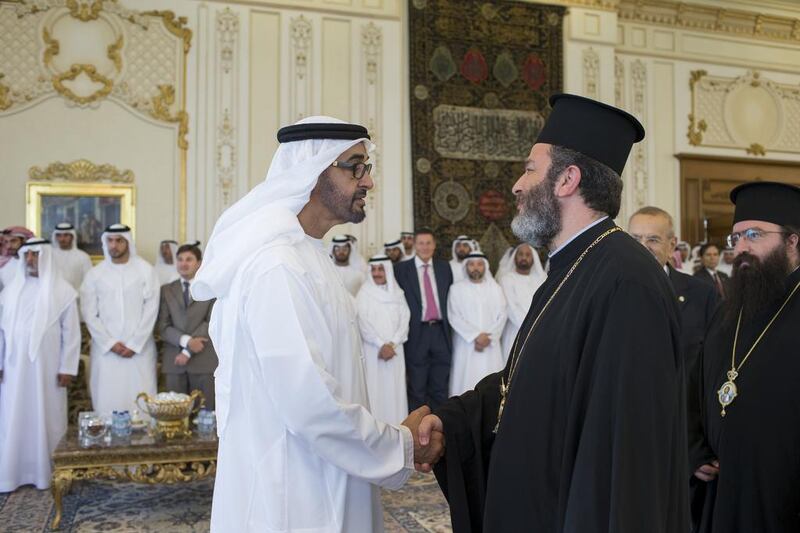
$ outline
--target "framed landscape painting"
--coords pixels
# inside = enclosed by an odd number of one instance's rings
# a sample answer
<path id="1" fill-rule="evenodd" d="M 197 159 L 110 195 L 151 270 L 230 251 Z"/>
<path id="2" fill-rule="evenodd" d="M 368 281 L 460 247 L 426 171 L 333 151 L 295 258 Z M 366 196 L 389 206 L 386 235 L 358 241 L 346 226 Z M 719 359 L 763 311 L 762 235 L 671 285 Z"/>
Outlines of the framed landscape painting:
<path id="1" fill-rule="evenodd" d="M 27 183 L 27 226 L 37 235 L 49 239 L 56 224 L 63 222 L 73 223 L 78 239 L 77 246 L 89 254 L 95 263 L 103 258 L 101 235 L 108 225 L 116 223 L 127 224 L 135 233 L 134 220 L 134 185 L 102 184 L 46 183 Z"/>

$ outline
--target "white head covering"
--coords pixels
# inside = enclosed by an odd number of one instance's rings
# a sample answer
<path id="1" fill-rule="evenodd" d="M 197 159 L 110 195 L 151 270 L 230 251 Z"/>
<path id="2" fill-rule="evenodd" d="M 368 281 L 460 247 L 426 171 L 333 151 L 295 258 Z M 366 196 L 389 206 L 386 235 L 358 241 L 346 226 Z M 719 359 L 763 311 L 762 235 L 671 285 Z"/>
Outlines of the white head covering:
<path id="1" fill-rule="evenodd" d="M 212 314 L 210 330 L 219 361 L 215 376 L 218 433 L 222 435 L 226 428 L 230 394 L 236 325 L 238 321 L 240 282 L 241 277 L 237 275 L 260 248 L 267 244 L 279 240 L 295 244 L 306 237 L 296 216 L 307 203 L 321 173 L 341 154 L 359 143 L 364 143 L 369 152 L 375 147 L 366 137 L 353 140 L 313 139 L 281 143 L 276 151 L 265 180 L 223 213 L 217 222 L 207 245 L 203 261 L 191 289 L 193 299 L 201 301 L 217 298 Z M 296 124 L 325 123 L 346 124 L 340 120 L 323 116 L 313 116 L 301 120 Z"/>
<path id="2" fill-rule="evenodd" d="M 347 235 L 339 234 L 334 235 L 329 246 L 329 254 L 335 263 L 334 248 L 337 246 L 342 246 L 349 245 L 350 249 L 350 255 L 348 259 L 348 267 L 358 268 L 355 263 L 355 243 Z"/>
<path id="3" fill-rule="evenodd" d="M 367 277 L 367 281 L 362 286 L 360 291 L 367 291 L 368 295 L 384 303 L 396 303 L 404 301 L 404 291 L 400 288 L 395 279 L 393 266 L 391 261 L 385 254 L 378 254 L 371 257 L 369 261 L 370 270 L 373 265 L 380 265 L 384 267 L 386 278 L 386 285 L 377 285 L 372 277 L 371 272 Z"/>
<path id="4" fill-rule="evenodd" d="M 108 245 L 107 238 L 111 235 L 117 235 L 122 237 L 127 241 L 128 245 L 130 258 L 138 257 L 134 240 L 133 240 L 131 231 L 129 227 L 123 224 L 111 224 L 101 235 L 101 239 L 104 257 L 104 261 L 108 263 L 113 263 L 108 251 Z"/>
<path id="5" fill-rule="evenodd" d="M 165 266 L 175 268 L 178 245 L 177 241 L 171 240 L 164 240 L 159 243 L 156 259 L 156 267 Z M 164 243 L 168 243 L 173 259 L 173 263 L 171 264 L 166 263 L 164 259 L 161 251 L 161 247 Z"/>
<path id="6" fill-rule="evenodd" d="M 503 275 L 509 272 L 515 271 L 516 267 L 515 261 L 517 253 L 522 246 L 530 246 L 533 253 L 533 263 L 530 274 L 533 276 L 538 276 L 545 277 L 546 273 L 541 262 L 539 255 L 534 247 L 527 243 L 521 243 L 509 251 L 507 261 L 505 253 L 499 269 L 504 269 L 502 273 Z M 504 267 L 503 265 L 503 260 L 506 260 Z M 500 271 L 497 277 L 501 277 Z"/>
<path id="7" fill-rule="evenodd" d="M 400 250 L 401 253 L 404 253 L 404 248 L 403 248 L 401 239 L 396 239 L 398 240 L 384 243 L 384 251 L 395 248 L 399 250 Z"/>
<path id="8" fill-rule="evenodd" d="M 479 251 L 476 241 L 471 239 L 465 235 L 460 235 L 455 239 L 453 240 L 451 250 L 452 255 L 452 259 L 458 261 L 456 253 L 456 247 L 458 243 L 466 242 L 470 247 L 471 253 Z"/>
<path id="9" fill-rule="evenodd" d="M 514 256 L 515 251 L 515 247 L 508 247 L 503 254 L 500 259 L 496 273 L 496 279 L 500 279 L 509 269 L 509 264 L 512 260 Z"/>
<path id="10" fill-rule="evenodd" d="M 27 351 L 30 360 L 34 361 L 38 356 L 43 337 L 47 329 L 60 317 L 63 312 L 77 297 L 77 293 L 61 276 L 53 260 L 53 250 L 49 241 L 35 237 L 27 240 L 19 250 L 21 259 L 16 266 L 19 270 L 11 283 L 0 295 L 0 310 L 2 310 L 2 325 L 6 333 L 13 331 L 20 295 L 29 276 L 24 255 L 28 251 L 38 252 L 38 270 L 39 288 L 37 294 L 30 339 Z M 5 341 L 8 345 L 8 353 L 13 353 L 18 347 L 12 335 L 7 335 Z"/>
<path id="11" fill-rule="evenodd" d="M 56 236 L 60 234 L 71 234 L 73 237 L 71 245 L 70 250 L 74 250 L 77 249 L 77 243 L 78 239 L 76 231 L 71 223 L 63 222 L 56 225 L 54 230 L 51 235 L 51 239 L 54 243 L 56 240 Z M 53 252 L 60 248 L 60 246 L 53 248 Z"/>
<path id="12" fill-rule="evenodd" d="M 349 234 L 345 236 L 350 240 L 351 248 L 351 252 L 350 261 L 351 265 L 363 271 L 367 271 L 369 268 L 366 262 L 360 252 L 358 241 L 356 237 Z"/>
<path id="13" fill-rule="evenodd" d="M 467 270 L 467 265 L 470 260 L 483 260 L 485 267 L 485 274 L 480 283 L 493 284 L 498 285 L 492 274 L 488 260 L 482 252 L 472 252 L 463 260 L 461 265 L 463 269 L 464 273 L 463 281 L 472 283 Z"/>

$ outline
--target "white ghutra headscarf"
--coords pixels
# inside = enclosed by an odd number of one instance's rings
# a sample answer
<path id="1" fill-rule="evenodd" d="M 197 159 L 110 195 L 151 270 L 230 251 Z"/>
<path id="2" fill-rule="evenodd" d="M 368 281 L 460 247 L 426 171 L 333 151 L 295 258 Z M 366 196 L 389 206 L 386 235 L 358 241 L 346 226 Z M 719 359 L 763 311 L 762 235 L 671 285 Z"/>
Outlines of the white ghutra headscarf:
<path id="1" fill-rule="evenodd" d="M 193 299 L 201 301 L 217 298 L 213 309 L 209 332 L 220 360 L 215 375 L 218 434 L 223 436 L 227 423 L 231 391 L 232 361 L 235 356 L 235 334 L 239 318 L 240 295 L 248 289 L 241 286 L 241 273 L 253 258 L 255 251 L 268 244 L 277 242 L 296 243 L 305 238 L 305 234 L 296 216 L 308 202 L 320 175 L 341 154 L 359 143 L 364 143 L 369 152 L 374 146 L 367 137 L 352 140 L 330 139 L 309 139 L 281 143 L 276 151 L 265 180 L 223 213 L 217 222 L 206 247 L 204 259 L 191 288 Z M 347 124 L 340 120 L 323 116 L 313 116 L 301 120 L 296 124 Z"/>

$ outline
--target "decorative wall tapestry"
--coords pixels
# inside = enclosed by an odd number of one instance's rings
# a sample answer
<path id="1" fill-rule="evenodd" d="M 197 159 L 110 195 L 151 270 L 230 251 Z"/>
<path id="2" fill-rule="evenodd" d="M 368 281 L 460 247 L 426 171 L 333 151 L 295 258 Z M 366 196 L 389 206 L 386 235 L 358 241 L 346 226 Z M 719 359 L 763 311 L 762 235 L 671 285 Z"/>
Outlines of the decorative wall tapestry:
<path id="1" fill-rule="evenodd" d="M 519 2 L 484 2 L 477 0 L 412 0 L 410 10 L 410 59 L 412 148 L 415 227 L 431 227 L 440 242 L 438 249 L 442 257 L 450 254 L 449 242 L 460 233 L 480 240 L 483 249 L 494 263 L 508 246 L 517 242 L 509 226 L 516 210 L 511 187 L 523 170 L 523 163 L 549 112 L 548 96 L 562 90 L 562 22 L 565 11 L 563 7 L 527 4 Z"/>

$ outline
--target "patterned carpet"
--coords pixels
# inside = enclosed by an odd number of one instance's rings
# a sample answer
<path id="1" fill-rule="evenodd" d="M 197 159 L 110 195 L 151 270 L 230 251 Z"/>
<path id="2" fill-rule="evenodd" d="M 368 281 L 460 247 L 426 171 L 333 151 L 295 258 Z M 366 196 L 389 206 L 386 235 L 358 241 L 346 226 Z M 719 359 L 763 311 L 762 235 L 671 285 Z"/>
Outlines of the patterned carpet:
<path id="1" fill-rule="evenodd" d="M 208 531 L 213 480 L 205 480 L 196 483 L 152 486 L 130 483 L 103 481 L 74 482 L 71 492 L 64 498 L 64 511 L 60 531 L 73 533 L 106 532 L 148 532 L 191 533 Z M 432 475 L 415 474 L 404 489 L 393 492 L 384 490 L 383 497 L 386 533 L 451 532 L 446 503 Z M 24 487 L 13 493 L 0 495 L 0 533 L 37 533 L 50 531 L 49 525 L 55 511 L 50 491 L 39 491 L 31 487 Z"/>

